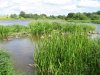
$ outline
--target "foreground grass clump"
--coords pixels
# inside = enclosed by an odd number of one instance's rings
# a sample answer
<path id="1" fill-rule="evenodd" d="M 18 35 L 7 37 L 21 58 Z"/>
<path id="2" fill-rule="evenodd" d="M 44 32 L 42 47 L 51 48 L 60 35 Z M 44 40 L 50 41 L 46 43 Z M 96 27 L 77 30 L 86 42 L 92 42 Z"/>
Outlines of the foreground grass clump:
<path id="1" fill-rule="evenodd" d="M 15 75 L 15 72 L 11 63 L 9 55 L 8 55 L 6 51 L 5 53 L 5 51 L 0 49 L 0 75 Z"/>
<path id="2" fill-rule="evenodd" d="M 34 59 L 37 70 L 40 75 L 99 75 L 100 73 L 100 57 L 99 59 L 100 51 L 100 40 L 94 40 L 89 38 L 85 35 L 74 34 L 70 35 L 61 35 L 57 33 L 54 33 L 50 35 L 53 37 L 49 37 L 42 40 L 38 45 L 38 47 L 35 52 Z"/>

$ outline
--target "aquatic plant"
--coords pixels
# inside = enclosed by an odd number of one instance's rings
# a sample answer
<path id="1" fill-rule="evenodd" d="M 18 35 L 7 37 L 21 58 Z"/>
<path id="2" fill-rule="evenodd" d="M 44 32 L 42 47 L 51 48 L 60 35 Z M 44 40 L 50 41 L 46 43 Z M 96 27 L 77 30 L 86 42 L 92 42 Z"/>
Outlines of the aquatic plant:
<path id="1" fill-rule="evenodd" d="M 94 31 L 95 29 L 95 27 L 91 25 L 87 24 L 77 23 L 78 24 L 74 23 L 65 23 L 51 22 L 47 22 L 43 21 L 45 22 L 33 22 L 29 24 L 30 33 L 33 35 L 41 35 L 49 33 L 53 31 L 53 30 L 57 30 L 63 32 L 68 32 L 72 33 L 79 32 L 85 32 L 86 33 L 90 31 Z"/>
<path id="2" fill-rule="evenodd" d="M 9 35 L 9 28 L 4 26 L 0 26 L 0 39 L 6 38 L 7 39 Z"/>
<path id="3" fill-rule="evenodd" d="M 51 35 L 52 35 L 52 37 L 48 37 L 44 39 L 42 39 L 38 45 L 38 46 L 35 51 L 34 56 L 34 61 L 37 71 L 38 74 L 41 75 L 96 75 L 100 74 L 100 59 L 99 57 L 100 53 L 100 49 L 99 44 L 100 46 L 100 40 L 98 41 L 99 40 L 95 40 L 88 38 L 86 35 L 82 34 L 84 35 L 75 34 L 75 33 L 73 34 L 64 36 L 58 33 L 53 32 Z"/>

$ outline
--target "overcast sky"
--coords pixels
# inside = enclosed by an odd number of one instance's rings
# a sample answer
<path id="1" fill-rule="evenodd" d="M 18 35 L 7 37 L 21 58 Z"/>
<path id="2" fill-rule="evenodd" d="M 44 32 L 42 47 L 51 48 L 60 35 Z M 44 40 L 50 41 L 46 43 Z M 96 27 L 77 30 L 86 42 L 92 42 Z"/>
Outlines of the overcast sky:
<path id="1" fill-rule="evenodd" d="M 40 14 L 44 13 L 48 15 L 66 15 L 70 12 L 92 12 L 100 10 L 100 0 L 0 0 L 0 15 L 5 15 L 9 14 L 14 13 L 18 14 L 20 11 L 24 11 L 28 13 L 36 13 Z"/>

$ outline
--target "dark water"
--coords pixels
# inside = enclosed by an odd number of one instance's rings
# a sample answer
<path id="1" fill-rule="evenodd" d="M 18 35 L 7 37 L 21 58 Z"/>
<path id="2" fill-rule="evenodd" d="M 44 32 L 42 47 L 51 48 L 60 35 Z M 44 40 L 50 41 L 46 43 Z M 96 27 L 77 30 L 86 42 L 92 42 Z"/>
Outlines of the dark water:
<path id="1" fill-rule="evenodd" d="M 15 70 L 19 72 L 25 72 L 25 75 L 34 75 L 34 71 L 33 67 L 31 67 L 27 64 L 33 64 L 33 56 L 35 43 L 31 42 L 31 40 L 27 38 L 22 38 L 24 39 L 14 39 L 10 41 L 5 41 L 0 43 L 0 48 L 4 48 L 10 53 L 12 61 L 13 61 Z"/>
<path id="2" fill-rule="evenodd" d="M 32 21 L 30 20 L 0 20 L 0 25 L 17 25 L 15 24 L 22 25 L 27 25 Z"/>

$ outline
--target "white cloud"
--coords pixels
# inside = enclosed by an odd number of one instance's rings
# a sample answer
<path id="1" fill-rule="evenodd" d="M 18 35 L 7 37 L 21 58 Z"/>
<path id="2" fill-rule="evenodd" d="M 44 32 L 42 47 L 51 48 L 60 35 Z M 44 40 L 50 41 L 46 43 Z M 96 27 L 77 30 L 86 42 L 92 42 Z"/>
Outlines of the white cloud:
<path id="1" fill-rule="evenodd" d="M 44 0 L 45 3 L 56 4 L 64 4 L 72 2 L 72 0 Z"/>
<path id="2" fill-rule="evenodd" d="M 91 10 L 95 10 L 94 7 L 96 8 L 100 7 L 100 1 L 98 0 L 0 0 L 0 10 L 2 10 L 2 12 L 0 12 L 0 14 L 8 14 L 15 13 L 19 13 L 21 10 L 26 12 L 29 13 L 44 13 L 49 15 L 52 14 L 50 15 L 54 14 L 56 15 L 60 14 L 64 15 L 62 14 L 66 14 L 71 11 L 73 12 L 80 11 L 80 12 L 84 10 L 85 11 L 87 11 L 89 8 L 90 7 L 93 9 Z"/>
<path id="3" fill-rule="evenodd" d="M 96 0 L 82 0 L 80 1 L 78 6 L 83 7 L 100 7 L 100 1 Z"/>

